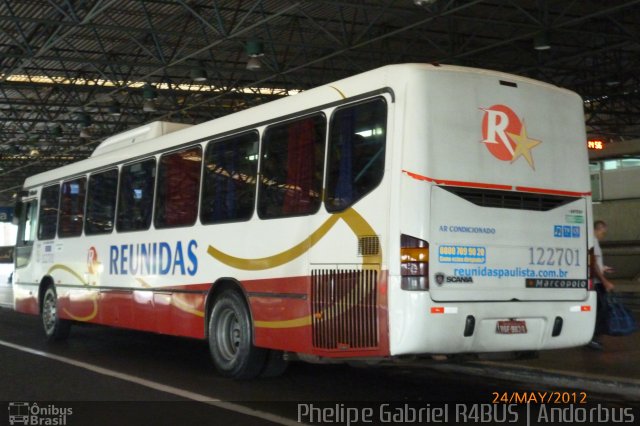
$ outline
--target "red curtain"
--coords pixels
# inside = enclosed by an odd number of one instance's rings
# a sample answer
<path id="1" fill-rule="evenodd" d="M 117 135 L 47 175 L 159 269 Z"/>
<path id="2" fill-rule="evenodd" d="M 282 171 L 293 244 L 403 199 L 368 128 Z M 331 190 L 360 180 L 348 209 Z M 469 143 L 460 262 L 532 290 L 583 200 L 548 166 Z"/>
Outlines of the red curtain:
<path id="1" fill-rule="evenodd" d="M 165 185 L 164 208 L 165 215 L 164 222 L 166 226 L 173 226 L 188 225 L 194 222 L 197 214 L 196 208 L 198 197 L 200 166 L 200 162 L 192 159 L 183 158 L 183 156 L 197 158 L 200 154 L 200 150 L 195 150 L 184 153 L 172 155 L 163 159 L 166 170 L 166 174 L 164 178 Z"/>
<path id="2" fill-rule="evenodd" d="M 310 210 L 311 196 L 311 191 L 314 190 L 313 185 L 315 165 L 314 130 L 314 120 L 311 118 L 293 124 L 289 128 L 288 142 L 287 173 L 286 188 L 283 207 L 283 213 L 288 214 L 295 214 L 306 213 Z"/>

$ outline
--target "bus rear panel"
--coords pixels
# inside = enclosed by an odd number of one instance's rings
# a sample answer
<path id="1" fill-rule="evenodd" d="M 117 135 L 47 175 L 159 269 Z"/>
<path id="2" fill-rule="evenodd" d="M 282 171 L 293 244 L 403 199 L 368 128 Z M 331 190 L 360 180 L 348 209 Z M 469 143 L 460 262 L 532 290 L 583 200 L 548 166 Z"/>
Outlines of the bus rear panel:
<path id="1" fill-rule="evenodd" d="M 581 99 L 575 94 L 546 84 L 502 74 L 480 71 L 440 71 L 436 69 L 409 76 L 404 124 L 399 234 L 401 256 L 398 269 L 390 275 L 390 354 L 522 351 L 567 347 L 585 344 L 591 339 L 595 320 L 595 292 L 589 291 L 588 254 L 591 226 L 587 152 Z M 410 255 L 420 246 L 425 247 L 426 263 Z"/>

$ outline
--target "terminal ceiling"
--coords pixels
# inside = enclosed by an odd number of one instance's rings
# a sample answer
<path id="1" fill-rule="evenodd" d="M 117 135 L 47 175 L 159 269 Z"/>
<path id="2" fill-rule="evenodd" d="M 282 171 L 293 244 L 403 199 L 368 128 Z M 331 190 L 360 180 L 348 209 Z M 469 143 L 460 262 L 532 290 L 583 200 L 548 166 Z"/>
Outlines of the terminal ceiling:
<path id="1" fill-rule="evenodd" d="M 589 134 L 612 141 L 640 138 L 640 0 L 521 0 L 329 0 L 309 1 L 255 0 L 0 0 L 0 204 L 10 203 L 24 177 L 87 157 L 98 143 L 106 137 L 153 120 L 199 123 L 386 64 L 409 62 L 437 62 L 500 70 L 545 81 L 577 91 L 585 101 L 585 116 Z M 250 60 L 259 69 L 246 69 Z"/>

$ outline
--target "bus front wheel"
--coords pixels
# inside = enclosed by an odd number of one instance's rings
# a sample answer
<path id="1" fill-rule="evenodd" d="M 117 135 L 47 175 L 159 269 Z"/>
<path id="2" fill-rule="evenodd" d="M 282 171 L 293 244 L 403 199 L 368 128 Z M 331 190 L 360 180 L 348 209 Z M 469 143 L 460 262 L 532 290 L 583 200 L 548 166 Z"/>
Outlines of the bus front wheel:
<path id="1" fill-rule="evenodd" d="M 57 295 L 53 286 L 49 285 L 45 290 L 42 300 L 41 317 L 46 340 L 50 342 L 63 340 L 67 338 L 69 334 L 71 324 L 69 321 L 61 319 L 58 314 L 58 304 Z"/>
<path id="2" fill-rule="evenodd" d="M 257 377 L 263 369 L 266 361 L 267 351 L 253 346 L 253 331 L 250 314 L 247 306 L 241 295 L 235 291 L 228 290 L 221 294 L 214 304 L 209 318 L 208 331 L 209 346 L 214 365 L 221 375 L 238 379 L 249 379 Z"/>

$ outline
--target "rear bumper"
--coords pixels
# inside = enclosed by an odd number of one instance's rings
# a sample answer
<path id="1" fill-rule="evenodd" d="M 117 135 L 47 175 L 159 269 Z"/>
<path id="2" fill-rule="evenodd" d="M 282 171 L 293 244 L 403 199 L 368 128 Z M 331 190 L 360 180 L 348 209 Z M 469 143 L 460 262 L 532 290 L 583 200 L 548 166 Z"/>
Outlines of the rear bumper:
<path id="1" fill-rule="evenodd" d="M 389 323 L 390 355 L 420 354 L 442 354 L 540 350 L 582 346 L 591 340 L 595 324 L 596 312 L 596 292 L 588 292 L 588 300 L 578 301 L 503 302 L 450 302 L 442 303 L 432 301 L 428 292 L 401 291 L 398 277 L 390 277 L 389 286 Z M 527 333 L 507 335 L 495 333 L 497 321 L 508 319 L 526 320 Z M 475 326 L 471 335 L 464 336 L 468 316 L 473 316 Z M 559 335 L 552 336 L 556 316 L 562 318 L 562 328 Z"/>

